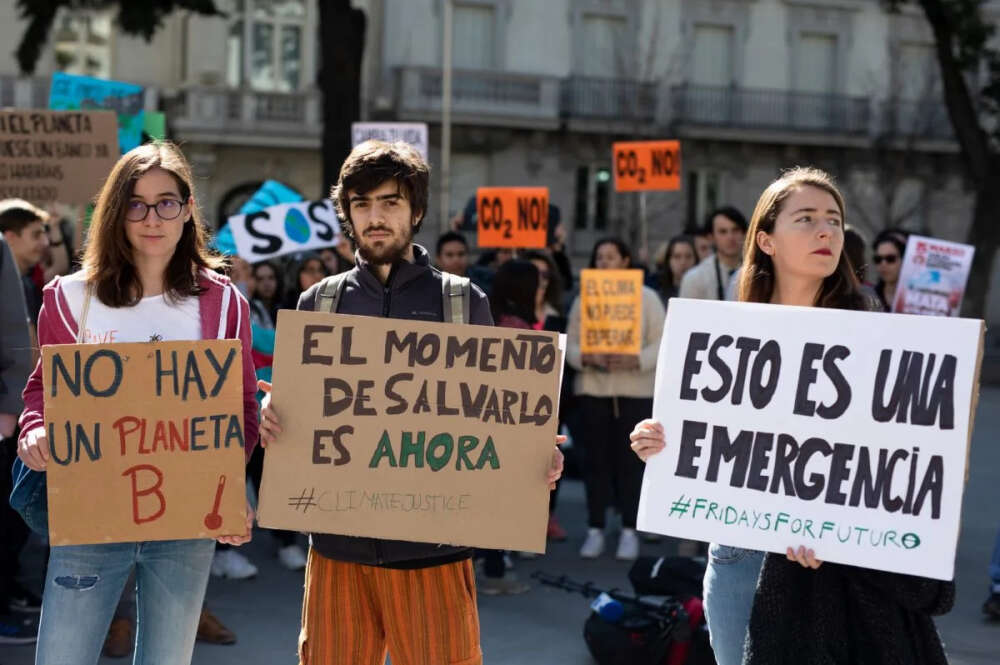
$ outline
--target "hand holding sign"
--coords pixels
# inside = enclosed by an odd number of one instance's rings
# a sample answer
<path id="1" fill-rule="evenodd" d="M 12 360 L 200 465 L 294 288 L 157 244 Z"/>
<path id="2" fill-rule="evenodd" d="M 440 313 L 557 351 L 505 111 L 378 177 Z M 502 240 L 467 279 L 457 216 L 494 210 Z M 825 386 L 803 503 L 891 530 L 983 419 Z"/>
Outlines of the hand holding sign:
<path id="1" fill-rule="evenodd" d="M 49 458 L 49 451 L 48 440 L 46 436 L 44 428 L 35 428 L 27 433 L 27 434 L 21 441 L 18 448 L 18 456 L 25 465 L 32 470 L 41 472 L 46 470 Z"/>

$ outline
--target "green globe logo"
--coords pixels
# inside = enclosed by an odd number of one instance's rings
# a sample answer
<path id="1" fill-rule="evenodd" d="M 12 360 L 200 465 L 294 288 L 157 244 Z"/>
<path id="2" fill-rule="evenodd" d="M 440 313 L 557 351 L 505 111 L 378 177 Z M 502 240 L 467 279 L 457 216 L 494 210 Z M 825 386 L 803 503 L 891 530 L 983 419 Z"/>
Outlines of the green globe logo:
<path id="1" fill-rule="evenodd" d="M 299 210 L 292 208 L 287 213 L 284 222 L 285 231 L 288 238 L 300 244 L 305 243 L 309 239 L 311 232 L 310 227 L 305 216 Z"/>

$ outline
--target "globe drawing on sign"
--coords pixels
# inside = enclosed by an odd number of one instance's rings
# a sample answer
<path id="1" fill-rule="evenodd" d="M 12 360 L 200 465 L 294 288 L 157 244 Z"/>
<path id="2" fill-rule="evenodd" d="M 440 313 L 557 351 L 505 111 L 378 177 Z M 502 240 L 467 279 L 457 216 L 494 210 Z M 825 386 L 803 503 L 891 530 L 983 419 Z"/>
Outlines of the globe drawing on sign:
<path id="1" fill-rule="evenodd" d="M 288 238 L 301 244 L 306 242 L 310 236 L 310 228 L 305 216 L 298 210 L 293 208 L 288 210 L 284 222 L 285 231 Z"/>

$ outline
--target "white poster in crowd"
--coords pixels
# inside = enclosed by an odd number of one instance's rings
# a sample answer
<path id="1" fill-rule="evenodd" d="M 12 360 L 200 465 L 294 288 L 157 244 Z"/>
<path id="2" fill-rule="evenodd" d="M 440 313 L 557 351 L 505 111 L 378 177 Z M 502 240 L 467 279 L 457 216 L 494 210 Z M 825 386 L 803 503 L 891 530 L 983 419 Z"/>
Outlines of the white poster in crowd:
<path id="1" fill-rule="evenodd" d="M 428 127 L 426 123 L 363 122 L 354 122 L 352 126 L 352 147 L 370 139 L 376 139 L 390 142 L 403 141 L 412 145 L 418 150 L 426 161 L 428 158 Z"/>
<path id="2" fill-rule="evenodd" d="M 650 459 L 645 470 L 637 528 L 678 537 L 781 553 L 789 546 L 813 548 L 818 559 L 947 580 L 952 580 L 974 406 L 977 396 L 984 324 L 981 320 L 884 315 L 877 313 L 672 298 L 658 360 L 653 415 L 663 423 L 668 447 Z"/>
<path id="3" fill-rule="evenodd" d="M 907 243 L 893 307 L 893 312 L 938 316 L 958 317 L 970 271 L 975 248 L 969 245 L 920 236 L 911 235 Z"/>
<path id="4" fill-rule="evenodd" d="M 340 226 L 331 200 L 280 204 L 249 214 L 231 216 L 228 220 L 239 256 L 252 263 L 291 253 L 328 247 L 336 244 L 339 240 Z"/>

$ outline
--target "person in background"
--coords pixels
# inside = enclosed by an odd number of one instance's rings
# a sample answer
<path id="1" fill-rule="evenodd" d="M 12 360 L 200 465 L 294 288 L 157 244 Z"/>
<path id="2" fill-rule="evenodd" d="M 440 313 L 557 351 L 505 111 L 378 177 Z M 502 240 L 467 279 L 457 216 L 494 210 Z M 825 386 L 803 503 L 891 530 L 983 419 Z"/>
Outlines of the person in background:
<path id="1" fill-rule="evenodd" d="M 339 245 L 320 249 L 318 254 L 323 263 L 326 268 L 328 274 L 332 275 L 344 272 L 352 268 L 354 264 L 353 259 L 349 260 L 343 256 L 339 249 Z"/>
<path id="2" fill-rule="evenodd" d="M 319 282 L 330 274 L 319 255 L 307 252 L 293 269 L 292 274 L 292 283 L 285 296 L 283 309 L 295 309 L 301 294 Z M 278 319 L 275 315 L 275 324 Z"/>
<path id="3" fill-rule="evenodd" d="M 562 311 L 564 297 L 561 279 L 554 261 L 546 251 L 529 250 L 522 253 L 521 258 L 532 263 L 536 267 L 539 277 L 535 299 L 534 310 L 536 322 L 533 326 L 536 330 L 544 330 L 561 333 L 566 333 L 567 320 Z M 559 421 L 560 429 L 567 424 L 568 415 L 573 407 L 573 382 L 574 372 L 571 367 L 564 367 L 563 376 L 559 399 Z M 555 541 L 565 541 L 568 535 L 555 516 L 559 483 L 550 494 L 549 519 L 547 530 L 547 539 Z"/>
<path id="4" fill-rule="evenodd" d="M 42 303 L 42 287 L 33 276 L 33 271 L 41 262 L 49 245 L 49 240 L 47 223 L 49 218 L 46 212 L 26 201 L 19 199 L 0 200 L 0 231 L 13 256 L 22 283 L 24 298 L 31 323 L 36 327 Z"/>
<path id="5" fill-rule="evenodd" d="M 655 276 L 655 287 L 666 306 L 669 299 L 678 295 L 681 282 L 686 272 L 694 267 L 697 262 L 697 252 L 694 240 L 688 236 L 680 235 L 671 239 L 665 249 L 662 264 L 659 268 L 659 272 Z"/>
<path id="6" fill-rule="evenodd" d="M 493 290 L 489 296 L 491 312 L 496 326 L 529 330 L 534 329 L 536 321 L 535 308 L 536 294 L 539 289 L 539 271 L 532 262 L 523 260 L 511 260 L 500 266 L 493 281 Z M 506 570 L 504 550 L 483 550 L 476 550 L 483 559 L 483 574 L 477 584 L 477 590 L 486 595 L 515 595 L 530 591 L 529 585 L 517 579 L 514 573 Z"/>
<path id="7" fill-rule="evenodd" d="M 267 312 L 270 328 L 274 327 L 277 316 L 277 312 L 280 308 L 283 289 L 283 281 L 279 270 L 276 264 L 270 261 L 264 261 L 253 265 L 253 278 L 254 288 L 251 295 L 252 311 Z"/>
<path id="8" fill-rule="evenodd" d="M 462 277 L 468 276 L 469 260 L 468 242 L 461 233 L 454 231 L 449 231 L 440 235 L 437 241 L 435 256 L 435 264 L 440 270 Z"/>
<path id="9" fill-rule="evenodd" d="M 23 407 L 21 395 L 31 370 L 31 335 L 19 268 L 4 239 L 0 235 L 0 496 L 0 570 L 0 645 L 31 644 L 37 639 L 37 627 L 31 617 L 41 609 L 41 599 L 18 582 L 20 554 L 28 540 L 29 530 L 21 516 L 10 507 L 9 499 L 12 488 L 11 467 L 16 456 L 18 432 L 17 421 Z"/>
<path id="10" fill-rule="evenodd" d="M 715 250 L 715 254 L 707 257 L 684 275 L 679 292 L 679 297 L 713 300 L 726 300 L 726 287 L 740 265 L 747 224 L 746 220 L 739 210 L 731 206 L 724 206 L 708 214 L 706 228 L 710 230 Z"/>
<path id="11" fill-rule="evenodd" d="M 877 235 L 872 245 L 874 252 L 873 261 L 878 277 L 874 290 L 880 301 L 885 312 L 891 312 L 897 289 L 902 266 L 902 260 L 905 252 L 906 240 L 900 233 L 894 230 L 884 230 Z"/>
<path id="12" fill-rule="evenodd" d="M 579 552 L 582 558 L 598 558 L 603 552 L 607 509 L 614 504 L 622 515 L 622 529 L 616 554 L 619 560 L 635 560 L 639 553 L 639 538 L 636 530 L 637 512 L 644 464 L 623 444 L 634 424 L 651 414 L 657 356 L 664 323 L 665 310 L 657 293 L 644 285 L 641 296 L 641 349 L 639 355 L 605 354 L 583 354 L 581 350 L 581 305 L 579 296 L 573 303 L 568 318 L 566 363 L 577 370 L 574 389 L 581 415 L 580 438 L 586 454 L 584 478 L 588 512 L 588 534 Z M 599 269 L 628 269 L 632 265 L 630 248 L 619 238 L 604 238 L 594 245 L 589 267 Z"/>
<path id="13" fill-rule="evenodd" d="M 694 229 L 689 235 L 693 238 L 697 253 L 697 263 L 701 262 L 713 254 L 714 250 L 712 231 L 711 227 L 704 225 Z"/>

